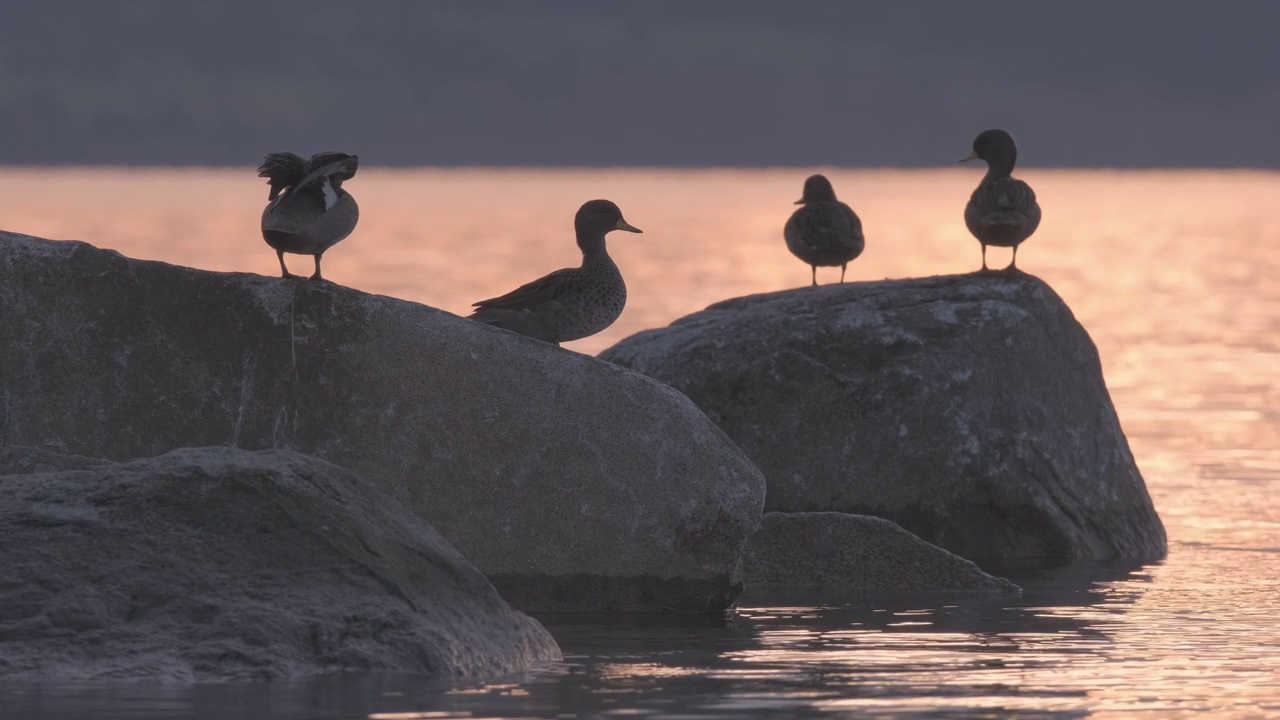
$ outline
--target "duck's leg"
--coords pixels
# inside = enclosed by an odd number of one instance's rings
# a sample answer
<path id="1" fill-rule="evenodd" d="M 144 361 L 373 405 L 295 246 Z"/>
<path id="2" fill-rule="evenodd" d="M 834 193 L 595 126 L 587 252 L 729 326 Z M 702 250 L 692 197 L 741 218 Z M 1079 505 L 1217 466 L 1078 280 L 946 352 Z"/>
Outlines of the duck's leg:
<path id="1" fill-rule="evenodd" d="M 986 256 L 987 246 L 984 242 L 981 246 L 982 248 L 982 271 L 986 271 L 989 270 L 988 266 L 986 262 Z"/>
<path id="2" fill-rule="evenodd" d="M 1016 270 L 1016 257 L 1018 246 L 1015 244 L 1013 247 L 1013 251 L 1012 260 L 1009 268 Z"/>
<path id="3" fill-rule="evenodd" d="M 812 286 L 817 286 L 816 277 L 816 265 L 811 265 L 812 277 Z"/>
<path id="4" fill-rule="evenodd" d="M 847 262 L 841 265 L 842 270 L 840 282 L 842 285 L 845 280 L 845 273 L 847 266 Z"/>
<path id="5" fill-rule="evenodd" d="M 277 250 L 277 254 L 282 273 L 282 278 L 297 278 L 298 276 L 293 274 L 288 271 L 283 257 L 284 253 L 282 250 Z"/>
<path id="6" fill-rule="evenodd" d="M 309 278 L 312 280 L 323 280 L 321 272 L 321 259 L 322 253 L 314 255 L 315 265 L 315 273 Z"/>

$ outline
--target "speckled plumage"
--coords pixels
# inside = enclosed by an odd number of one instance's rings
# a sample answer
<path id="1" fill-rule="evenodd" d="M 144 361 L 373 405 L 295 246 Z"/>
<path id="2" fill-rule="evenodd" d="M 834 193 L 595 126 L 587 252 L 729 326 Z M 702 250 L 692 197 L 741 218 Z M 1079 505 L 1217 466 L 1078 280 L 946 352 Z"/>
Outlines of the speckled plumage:
<path id="1" fill-rule="evenodd" d="M 804 205 L 791 215 L 783 231 L 788 248 L 795 256 L 811 266 L 813 285 L 816 285 L 816 267 L 821 266 L 841 266 L 841 282 L 843 282 L 847 264 L 861 254 L 866 246 L 860 219 L 849 206 L 837 200 L 830 182 L 823 175 L 814 175 L 806 179 L 802 199 L 795 204 Z"/>
<path id="2" fill-rule="evenodd" d="M 1013 259 L 1008 267 L 1016 268 L 1017 247 L 1035 232 L 1040 222 L 1041 212 L 1034 192 L 1028 184 L 1010 176 L 1016 162 L 1017 150 L 1013 137 L 1003 130 L 989 130 L 982 133 L 975 139 L 972 153 L 961 162 L 980 158 L 988 163 L 989 170 L 972 194 L 964 213 L 966 227 L 981 242 L 983 258 L 983 270 L 987 269 L 985 254 L 988 245 L 1013 248 Z"/>
<path id="3" fill-rule="evenodd" d="M 283 257 L 284 252 L 311 255 L 315 258 L 315 271 L 311 279 L 321 279 L 320 260 L 325 251 L 351 234 L 359 219 L 359 209 L 355 200 L 342 186 L 343 181 L 353 178 L 358 166 L 358 156 L 336 152 L 321 152 L 306 161 L 294 153 L 274 153 L 267 155 L 258 170 L 260 177 L 267 177 L 270 186 L 269 201 L 262 215 L 261 224 L 264 240 L 277 252 L 283 277 L 297 277 L 288 272 Z"/>
<path id="4" fill-rule="evenodd" d="M 616 204 L 606 200 L 594 200 L 582 205 L 575 218 L 577 241 L 584 254 L 581 267 L 557 270 L 501 296 L 476 302 L 472 319 L 555 344 L 580 339 L 597 333 L 611 325 L 622 314 L 627 295 L 625 283 L 619 269 L 607 252 L 604 235 L 613 230 L 642 231 L 627 224 Z"/>

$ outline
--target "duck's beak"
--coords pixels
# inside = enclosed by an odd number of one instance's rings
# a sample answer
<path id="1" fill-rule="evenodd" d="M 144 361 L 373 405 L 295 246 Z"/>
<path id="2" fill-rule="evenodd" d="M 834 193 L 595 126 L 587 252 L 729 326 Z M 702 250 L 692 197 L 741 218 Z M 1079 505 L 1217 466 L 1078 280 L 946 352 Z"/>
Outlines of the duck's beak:
<path id="1" fill-rule="evenodd" d="M 616 229 L 636 233 L 642 233 L 643 231 L 631 225 L 621 218 L 620 217 L 615 226 Z"/>
<path id="2" fill-rule="evenodd" d="M 963 163 L 969 161 L 980 159 L 976 151 L 976 150 L 970 152 L 967 156 L 956 162 L 958 163 Z"/>
<path id="3" fill-rule="evenodd" d="M 805 204 L 804 198 L 799 200 L 795 201 L 794 205 L 801 205 Z"/>

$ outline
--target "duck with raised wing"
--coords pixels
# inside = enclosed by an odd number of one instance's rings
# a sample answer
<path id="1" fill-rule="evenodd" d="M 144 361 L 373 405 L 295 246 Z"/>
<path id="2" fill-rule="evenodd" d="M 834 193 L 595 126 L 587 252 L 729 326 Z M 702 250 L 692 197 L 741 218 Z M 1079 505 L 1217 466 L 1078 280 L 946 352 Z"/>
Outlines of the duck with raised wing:
<path id="1" fill-rule="evenodd" d="M 832 185 L 826 177 L 819 173 L 806 178 L 801 199 L 794 204 L 803 206 L 792 214 L 784 228 L 784 236 L 788 248 L 795 256 L 812 267 L 812 284 L 816 286 L 816 267 L 821 266 L 841 266 L 841 283 L 843 283 L 847 264 L 861 254 L 866 246 L 860 219 L 849 206 L 837 200 Z"/>
<path id="2" fill-rule="evenodd" d="M 611 325 L 620 315 L 626 302 L 626 287 L 619 269 L 607 252 L 605 237 L 610 231 L 619 230 L 637 233 L 643 232 L 626 222 L 618 206 L 607 200 L 592 200 L 581 206 L 574 219 L 577 243 L 583 254 L 581 267 L 557 270 L 501 296 L 477 302 L 471 319 L 554 344 L 580 339 L 597 333 Z"/>
<path id="3" fill-rule="evenodd" d="M 269 202 L 262 215 L 261 226 L 264 239 L 277 253 L 283 278 L 300 277 L 288 271 L 283 257 L 285 252 L 314 256 L 315 271 L 310 279 L 321 280 L 321 258 L 324 252 L 351 234 L 359 219 L 359 209 L 355 200 L 342 186 L 343 182 L 352 178 L 358 168 L 358 156 L 338 152 L 321 152 L 306 160 L 294 153 L 268 153 L 258 171 L 258 176 L 267 178 L 270 187 Z"/>
<path id="4" fill-rule="evenodd" d="M 1017 157 L 1017 147 L 1011 135 L 1004 130 L 992 129 L 980 133 L 974 141 L 972 152 L 960 161 L 985 160 L 989 170 L 972 194 L 964 213 L 966 227 L 981 242 L 983 259 L 982 271 L 988 270 L 985 256 L 988 245 L 1013 248 L 1013 259 L 1008 267 L 1016 270 L 1016 255 L 1018 246 L 1034 233 L 1041 221 L 1041 211 L 1034 192 L 1027 183 L 1011 176 Z"/>

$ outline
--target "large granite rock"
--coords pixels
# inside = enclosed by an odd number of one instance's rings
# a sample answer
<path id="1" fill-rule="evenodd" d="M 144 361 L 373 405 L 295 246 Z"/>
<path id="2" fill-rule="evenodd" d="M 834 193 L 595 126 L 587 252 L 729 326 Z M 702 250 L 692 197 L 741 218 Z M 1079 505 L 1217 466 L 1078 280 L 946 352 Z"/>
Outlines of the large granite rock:
<path id="1" fill-rule="evenodd" d="M 730 607 L 741 587 L 741 547 L 759 522 L 765 484 L 757 468 L 688 399 L 661 383 L 601 361 L 427 307 L 325 283 L 209 272 L 131 259 L 84 244 L 0 233 L 0 441 L 113 459 L 155 455 L 179 447 L 225 445 L 249 449 L 289 448 L 334 462 L 378 484 L 430 522 L 494 582 L 511 604 L 529 611 L 568 610 L 718 611 Z"/>
<path id="2" fill-rule="evenodd" d="M 225 448 L 184 449 L 150 459 L 115 464 L 21 448 L 0 448 L 0 534 L 4 568 L 0 576 L 0 677 L 42 679 L 156 678 L 186 680 L 287 677 L 336 670 L 391 670 L 469 678 L 496 677 L 560 658 L 559 650 L 544 627 L 506 604 L 487 580 L 422 519 L 368 483 L 329 463 L 286 451 L 249 452 Z"/>
<path id="3" fill-rule="evenodd" d="M 882 518 L 833 512 L 771 513 L 764 514 L 761 526 L 749 542 L 744 558 L 744 572 L 748 585 L 767 583 L 840 585 L 869 591 L 1016 594 L 1021 590 L 1011 582 L 985 573 L 973 563 L 926 542 L 893 523 Z"/>
<path id="4" fill-rule="evenodd" d="M 969 558 L 1055 556 L 1155 558 L 1166 553 L 1166 538 L 1111 404 L 1094 344 L 1059 297 L 1042 281 L 1021 273 L 992 273 L 826 286 L 746 297 L 719 303 L 661 329 L 638 333 L 603 353 L 602 358 L 662 380 L 689 396 L 761 467 L 768 481 L 767 510 L 833 511 L 886 517 L 931 543 Z"/>

